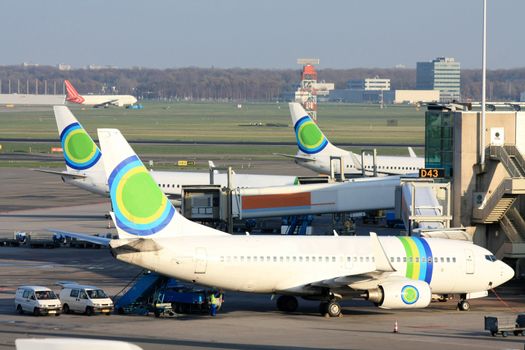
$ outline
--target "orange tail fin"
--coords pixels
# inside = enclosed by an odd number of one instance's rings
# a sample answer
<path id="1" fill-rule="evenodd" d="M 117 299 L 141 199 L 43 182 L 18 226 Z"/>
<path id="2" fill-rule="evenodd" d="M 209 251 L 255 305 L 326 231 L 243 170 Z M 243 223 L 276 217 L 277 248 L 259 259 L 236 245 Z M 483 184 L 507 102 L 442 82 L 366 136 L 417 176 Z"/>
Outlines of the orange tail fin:
<path id="1" fill-rule="evenodd" d="M 67 96 L 66 100 L 70 102 L 81 104 L 86 100 L 82 97 L 68 80 L 64 81 L 66 87 L 67 95 Z"/>

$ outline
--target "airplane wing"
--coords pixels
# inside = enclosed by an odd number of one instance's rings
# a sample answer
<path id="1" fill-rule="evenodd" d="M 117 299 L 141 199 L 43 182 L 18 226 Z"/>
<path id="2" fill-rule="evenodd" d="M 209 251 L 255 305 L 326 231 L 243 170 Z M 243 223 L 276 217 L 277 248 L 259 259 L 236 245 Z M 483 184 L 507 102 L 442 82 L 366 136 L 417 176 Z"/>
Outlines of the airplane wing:
<path id="1" fill-rule="evenodd" d="M 31 170 L 45 173 L 67 177 L 75 179 L 85 178 L 88 177 L 84 174 L 74 173 L 70 173 L 66 171 L 59 171 L 47 169 L 38 169 L 34 168 L 36 169 L 31 169 Z"/>
<path id="2" fill-rule="evenodd" d="M 114 100 L 109 100 L 95 105 L 93 106 L 94 108 L 105 107 L 111 105 L 116 105 L 116 102 L 118 102 L 118 99 L 112 99 Z"/>
<path id="3" fill-rule="evenodd" d="M 293 155 L 278 153 L 273 153 L 273 155 L 283 156 L 284 157 L 291 158 L 297 160 L 309 162 L 315 161 L 315 159 L 313 158 L 308 157 L 304 157 L 297 155 Z"/>
<path id="4" fill-rule="evenodd" d="M 76 239 L 104 246 L 109 246 L 111 239 L 109 238 L 102 237 L 85 234 L 59 230 L 53 229 L 49 229 L 48 231 L 65 236 L 65 237 L 76 238 Z"/>

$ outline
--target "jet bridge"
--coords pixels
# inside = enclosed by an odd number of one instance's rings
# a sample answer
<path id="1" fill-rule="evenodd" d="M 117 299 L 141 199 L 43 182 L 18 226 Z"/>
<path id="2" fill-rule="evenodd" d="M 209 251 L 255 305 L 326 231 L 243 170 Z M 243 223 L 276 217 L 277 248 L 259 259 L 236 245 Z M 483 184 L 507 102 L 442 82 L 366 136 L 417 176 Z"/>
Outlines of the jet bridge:
<path id="1" fill-rule="evenodd" d="M 247 188 L 243 189 L 237 188 L 232 191 L 232 217 L 240 219 L 296 215 L 306 215 L 345 212 L 353 212 L 382 209 L 395 209 L 395 195 L 396 187 L 400 185 L 401 177 L 397 176 L 392 177 L 351 179 L 347 181 L 338 183 L 316 184 L 293 186 L 282 186 L 262 188 Z"/>
<path id="2" fill-rule="evenodd" d="M 398 205 L 396 207 L 398 210 L 397 215 L 401 217 L 410 235 L 416 230 L 421 231 L 441 231 L 450 227 L 450 222 L 452 218 L 451 213 L 450 183 L 434 183 L 433 181 L 412 179 L 408 181 L 402 179 L 400 185 L 397 190 Z"/>

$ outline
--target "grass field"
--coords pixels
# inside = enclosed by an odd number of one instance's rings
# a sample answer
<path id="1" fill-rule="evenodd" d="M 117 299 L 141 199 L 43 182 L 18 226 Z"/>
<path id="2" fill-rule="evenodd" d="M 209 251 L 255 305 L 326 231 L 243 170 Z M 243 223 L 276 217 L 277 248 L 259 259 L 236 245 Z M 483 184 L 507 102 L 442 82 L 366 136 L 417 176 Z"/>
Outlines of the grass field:
<path id="1" fill-rule="evenodd" d="M 144 110 L 128 110 L 121 108 L 100 109 L 71 107 L 72 111 L 91 135 L 96 135 L 96 129 L 102 127 L 119 128 L 129 140 L 154 139 L 196 141 L 206 140 L 223 141 L 244 141 L 295 142 L 287 103 L 245 103 L 239 110 L 234 103 L 160 103 L 146 102 Z M 344 142 L 367 143 L 402 143 L 421 144 L 424 140 L 424 111 L 418 111 L 414 106 L 390 106 L 382 110 L 376 105 L 320 104 L 318 113 L 320 126 L 332 143 L 336 144 Z M 51 144 L 39 144 L 2 142 L 3 152 L 49 152 L 50 147 L 59 145 L 55 121 L 51 107 L 20 107 L 10 108 L 0 107 L 0 138 L 56 138 L 58 142 Z M 250 155 L 265 158 L 273 158 L 272 153 L 296 153 L 296 148 L 292 146 L 242 146 L 186 145 L 180 146 L 168 145 L 136 145 L 136 151 L 141 154 L 203 155 L 220 157 Z M 377 149 L 382 154 L 408 154 L 405 148 L 388 147 Z M 396 120 L 398 126 L 387 126 L 388 120 Z M 278 126 L 252 126 L 259 123 Z"/>

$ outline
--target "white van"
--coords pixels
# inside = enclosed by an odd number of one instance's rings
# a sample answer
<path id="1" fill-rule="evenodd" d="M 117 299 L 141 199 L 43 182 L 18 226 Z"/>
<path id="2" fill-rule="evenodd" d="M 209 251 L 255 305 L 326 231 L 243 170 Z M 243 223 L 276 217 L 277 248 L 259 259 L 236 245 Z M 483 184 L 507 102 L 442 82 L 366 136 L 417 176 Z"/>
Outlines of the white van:
<path id="1" fill-rule="evenodd" d="M 102 289 L 96 287 L 76 284 L 63 284 L 63 288 L 60 292 L 59 297 L 62 304 L 62 309 L 64 313 L 77 312 L 84 313 L 88 315 L 92 315 L 96 313 L 103 313 L 109 316 L 115 307 L 112 301 Z"/>
<path id="2" fill-rule="evenodd" d="M 15 301 L 15 306 L 16 310 L 19 314 L 23 314 L 25 312 L 31 313 L 36 316 L 41 315 L 49 315 L 53 314 L 56 316 L 60 315 L 62 308 L 61 302 L 53 291 L 46 287 L 40 286 L 21 286 L 16 290 Z"/>

